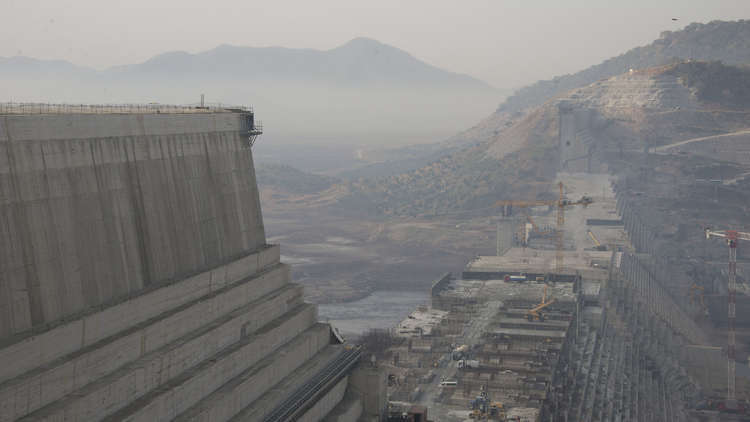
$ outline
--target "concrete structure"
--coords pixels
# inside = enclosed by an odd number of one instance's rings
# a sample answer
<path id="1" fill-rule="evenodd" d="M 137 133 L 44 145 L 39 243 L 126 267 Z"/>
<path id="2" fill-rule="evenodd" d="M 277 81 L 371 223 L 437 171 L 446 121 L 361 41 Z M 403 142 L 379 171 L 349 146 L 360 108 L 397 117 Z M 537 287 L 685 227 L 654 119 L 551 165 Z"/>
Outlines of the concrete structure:
<path id="1" fill-rule="evenodd" d="M 668 292 L 653 256 L 632 251 L 631 217 L 617 214 L 617 201 L 606 175 L 561 174 L 570 196 L 595 193 L 594 204 L 566 215 L 563 277 L 554 273 L 555 247 L 541 244 L 542 248 L 512 248 L 501 256 L 479 256 L 469 262 L 460 278 L 444 275 L 432 285 L 432 307 L 444 311 L 438 324 L 425 318 L 423 324 L 430 324 L 430 334 L 398 343 L 381 359 L 388 364 L 390 399 L 427 405 L 436 420 L 457 421 L 469 419 L 467 404 L 486 394 L 492 402 L 500 402 L 509 416 L 531 421 L 563 420 L 572 421 L 625 420 L 652 421 L 687 420 L 702 388 L 714 387 L 725 372 L 705 364 L 707 359 L 720 357 L 721 349 L 706 347 L 706 333 L 692 320 Z M 463 368 L 453 360 L 457 345 L 462 345 L 461 358 L 478 360 L 479 368 Z M 588 234 L 592 229 L 606 250 L 598 250 Z M 528 313 L 542 304 L 544 296 L 549 305 L 540 310 L 544 318 Z M 524 281 L 503 280 L 504 275 L 527 275 Z M 627 225 L 599 223 L 621 218 Z M 455 380 L 456 384 L 443 386 L 440 380 Z M 420 322 L 413 316 L 408 324 Z M 545 217 L 535 218 L 540 225 Z"/>
<path id="2" fill-rule="evenodd" d="M 250 145 L 259 132 L 250 109 L 207 110 L 150 107 L 145 110 L 47 109 L 29 115 L 7 107 L 0 120 L 0 362 L 0 421 L 124 420 L 137 421 L 198 420 L 264 420 L 292 397 L 302 420 L 319 420 L 336 407 L 346 393 L 348 370 L 359 351 L 333 343 L 329 325 L 317 323 L 317 307 L 303 302 L 301 286 L 290 283 L 289 267 L 280 262 L 279 246 L 266 244 Z M 299 400 L 297 387 L 322 379 L 308 398 Z M 356 421 L 363 408 L 352 405 L 337 420 Z"/>

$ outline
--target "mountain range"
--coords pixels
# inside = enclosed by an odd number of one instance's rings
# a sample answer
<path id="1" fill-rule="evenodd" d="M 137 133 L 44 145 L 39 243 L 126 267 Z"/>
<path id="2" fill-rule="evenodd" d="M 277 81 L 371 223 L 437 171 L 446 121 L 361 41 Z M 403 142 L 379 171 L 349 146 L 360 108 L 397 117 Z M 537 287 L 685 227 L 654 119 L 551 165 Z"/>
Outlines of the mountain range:
<path id="1" fill-rule="evenodd" d="M 223 45 L 202 53 L 170 52 L 156 56 L 142 63 L 111 68 L 105 72 L 111 74 L 127 74 L 133 76 L 189 76 L 226 77 L 238 80 L 265 81 L 269 80 L 314 83 L 323 82 L 338 85 L 351 85 L 384 84 L 394 86 L 418 86 L 431 87 L 439 85 L 470 90 L 495 90 L 491 86 L 470 76 L 449 72 L 422 62 L 403 50 L 366 38 L 356 38 L 336 48 L 328 50 L 298 49 L 275 47 L 258 48 Z"/>
<path id="2" fill-rule="evenodd" d="M 157 102 L 166 103 L 194 103 L 205 93 L 208 102 L 254 106 L 259 119 L 265 123 L 266 139 L 271 142 L 307 144 L 405 144 L 419 142 L 435 142 L 467 127 L 494 109 L 503 97 L 500 91 L 473 77 L 444 70 L 421 61 L 403 50 L 366 38 L 358 38 L 331 50 L 296 49 L 277 47 L 260 48 L 223 45 L 201 53 L 171 52 L 158 55 L 142 63 L 113 67 L 99 71 L 62 61 L 41 60 L 24 57 L 0 58 L 0 89 L 9 100 L 38 102 L 121 103 Z"/>
<path id="3" fill-rule="evenodd" d="M 637 48 L 577 73 L 539 82 L 518 91 L 489 116 L 477 124 L 443 142 L 444 154 L 435 154 L 435 148 L 426 149 L 424 163 L 412 156 L 400 164 L 420 163 L 408 170 L 391 162 L 391 168 L 400 168 L 399 173 L 354 181 L 348 185 L 348 196 L 340 198 L 340 203 L 353 208 L 376 209 L 385 214 L 412 215 L 438 215 L 468 210 L 484 210 L 499 198 L 534 198 L 528 185 L 551 184 L 559 167 L 559 103 L 563 102 L 590 111 L 596 132 L 589 134 L 601 150 L 642 151 L 644 142 L 656 146 L 693 138 L 736 132 L 746 129 L 750 111 L 750 94 L 747 87 L 750 80 L 750 21 L 712 22 L 706 24 L 691 24 L 681 31 L 663 33 L 659 39 L 646 46 Z"/>

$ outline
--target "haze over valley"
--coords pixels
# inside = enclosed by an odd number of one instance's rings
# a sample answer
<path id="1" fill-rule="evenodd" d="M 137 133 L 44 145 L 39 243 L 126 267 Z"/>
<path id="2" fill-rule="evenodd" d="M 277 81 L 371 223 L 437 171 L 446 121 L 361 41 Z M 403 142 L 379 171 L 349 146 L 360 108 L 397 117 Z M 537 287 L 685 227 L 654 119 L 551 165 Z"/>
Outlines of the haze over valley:
<path id="1" fill-rule="evenodd" d="M 0 416 L 5 420 L 336 422 L 477 422 L 640 421 L 733 422 L 750 419 L 750 19 L 750 1 L 738 0 L 589 1 L 367 1 L 149 0 L 6 1 L 0 7 L 0 215 Z"/>
<path id="2" fill-rule="evenodd" d="M 207 102 L 253 106 L 259 111 L 266 126 L 266 143 L 283 148 L 290 145 L 337 146 L 347 149 L 377 146 L 393 146 L 431 142 L 446 138 L 492 112 L 508 91 L 495 88 L 473 77 L 446 71 L 423 62 L 403 50 L 366 38 L 356 38 L 336 48 L 325 51 L 276 47 L 261 48 L 223 45 L 201 53 L 171 52 L 160 54 L 142 63 L 113 67 L 100 71 L 61 61 L 39 60 L 20 56 L 0 59 L 0 89 L 7 100 L 27 102 L 96 103 L 135 103 L 196 104 L 204 93 Z"/>

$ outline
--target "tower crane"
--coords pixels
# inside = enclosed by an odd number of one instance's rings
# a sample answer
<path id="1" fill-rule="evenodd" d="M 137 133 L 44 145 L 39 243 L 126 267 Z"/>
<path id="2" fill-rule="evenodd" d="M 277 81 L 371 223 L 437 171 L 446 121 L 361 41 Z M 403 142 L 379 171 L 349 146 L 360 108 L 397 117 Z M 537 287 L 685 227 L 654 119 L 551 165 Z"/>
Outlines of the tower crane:
<path id="1" fill-rule="evenodd" d="M 750 241 L 750 233 L 741 232 L 734 230 L 716 231 L 706 228 L 705 235 L 707 239 L 714 237 L 724 238 L 729 248 L 728 289 L 728 334 L 727 357 L 727 407 L 732 408 L 736 407 L 735 374 L 735 367 L 736 363 L 735 354 L 736 341 L 735 332 L 736 306 L 736 256 L 738 240 Z"/>
<path id="2" fill-rule="evenodd" d="M 592 198 L 588 196 L 582 196 L 578 201 L 573 201 L 565 199 L 563 191 L 564 186 L 562 182 L 558 182 L 559 192 L 558 200 L 499 200 L 495 202 L 494 207 L 505 207 L 509 206 L 522 207 L 547 206 L 555 206 L 557 210 L 556 239 L 555 271 L 558 275 L 561 271 L 563 266 L 563 259 L 564 239 L 563 235 L 564 217 L 565 208 L 578 205 L 587 206 L 593 202 Z"/>

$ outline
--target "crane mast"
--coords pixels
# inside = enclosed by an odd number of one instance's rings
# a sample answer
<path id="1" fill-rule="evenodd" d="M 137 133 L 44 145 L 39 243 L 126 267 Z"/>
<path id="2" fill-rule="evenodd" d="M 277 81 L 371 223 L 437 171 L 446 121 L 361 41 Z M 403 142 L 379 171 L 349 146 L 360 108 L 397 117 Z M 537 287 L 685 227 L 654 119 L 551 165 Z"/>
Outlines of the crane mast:
<path id="1" fill-rule="evenodd" d="M 705 233 L 707 239 L 714 237 L 718 237 L 726 239 L 729 250 L 728 283 L 728 332 L 727 355 L 727 407 L 734 407 L 736 403 L 736 383 L 735 379 L 736 353 L 736 336 L 735 331 L 736 309 L 736 259 L 738 240 L 746 241 L 750 240 L 750 233 L 740 232 L 734 230 L 716 231 L 706 228 Z"/>
<path id="2" fill-rule="evenodd" d="M 563 204 L 563 185 L 561 181 L 559 184 L 559 197 L 557 205 L 557 220 L 556 225 L 557 229 L 556 234 L 556 245 L 555 268 L 557 274 L 559 275 L 562 270 L 563 266 L 564 235 L 563 231 L 564 223 L 564 210 L 566 205 Z"/>

